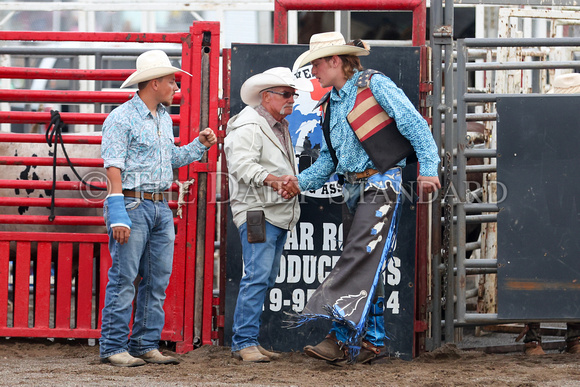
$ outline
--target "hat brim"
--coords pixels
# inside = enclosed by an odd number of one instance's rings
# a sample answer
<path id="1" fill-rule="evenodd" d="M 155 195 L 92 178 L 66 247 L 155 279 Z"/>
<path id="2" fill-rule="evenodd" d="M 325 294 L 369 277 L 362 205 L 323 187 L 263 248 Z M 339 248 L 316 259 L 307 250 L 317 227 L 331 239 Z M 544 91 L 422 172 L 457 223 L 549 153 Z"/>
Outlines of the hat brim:
<path id="1" fill-rule="evenodd" d="M 121 88 L 127 87 L 146 81 L 154 79 L 179 72 L 182 72 L 190 76 L 193 76 L 185 71 L 175 67 L 171 66 L 167 66 L 163 67 L 157 67 L 145 70 L 140 72 L 136 71 L 127 78 L 120 87 Z"/>
<path id="2" fill-rule="evenodd" d="M 260 73 L 249 78 L 245 81 L 240 90 L 240 95 L 242 100 L 246 105 L 253 106 L 260 104 L 260 98 L 259 93 L 266 89 L 276 87 L 291 87 L 297 90 L 311 92 L 314 88 L 311 82 L 308 80 L 300 78 L 296 79 L 296 85 L 289 84 L 283 79 L 273 74 Z"/>
<path id="3" fill-rule="evenodd" d="M 580 86 L 574 86 L 572 87 L 564 87 L 566 88 L 552 87 L 553 88 L 548 91 L 548 94 L 576 94 L 580 93 Z"/>
<path id="4" fill-rule="evenodd" d="M 363 48 L 350 45 L 336 45 L 323 47 L 315 50 L 309 50 L 305 52 L 298 57 L 294 63 L 292 71 L 295 72 L 300 68 L 310 62 L 317 59 L 331 56 L 336 55 L 345 55 L 366 56 L 370 54 L 369 50 Z"/>

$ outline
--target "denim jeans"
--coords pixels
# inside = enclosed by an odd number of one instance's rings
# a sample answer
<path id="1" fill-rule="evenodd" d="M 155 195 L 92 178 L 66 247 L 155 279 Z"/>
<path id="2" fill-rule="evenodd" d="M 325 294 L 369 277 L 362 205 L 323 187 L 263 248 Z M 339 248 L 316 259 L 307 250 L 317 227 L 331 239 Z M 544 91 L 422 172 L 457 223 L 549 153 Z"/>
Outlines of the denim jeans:
<path id="1" fill-rule="evenodd" d="M 109 249 L 112 259 L 112 265 L 108 273 L 109 282 L 106 287 L 105 303 L 102 313 L 102 319 L 100 345 L 100 357 L 104 358 L 127 351 L 132 355 L 137 356 L 158 348 L 161 333 L 165 320 L 163 305 L 166 296 L 165 291 L 168 285 L 172 269 L 175 234 L 172 212 L 165 201 L 155 202 L 138 198 L 124 197 L 125 205 L 132 224 L 131 233 L 127 243 L 121 245 L 113 239 L 107 216 L 107 205 L 103 206 L 109 237 Z M 132 333 L 129 340 L 130 330 L 129 326 L 133 309 L 132 305 L 135 293 L 134 280 L 141 278 L 138 288 Z"/>
<path id="2" fill-rule="evenodd" d="M 267 290 L 274 286 L 279 269 L 281 256 L 286 240 L 288 231 L 266 222 L 266 243 L 248 243 L 246 223 L 242 224 L 239 229 L 242 246 L 244 273 L 241 281 L 234 315 L 232 345 L 231 351 L 238 351 L 247 347 L 259 345 L 258 340 L 261 316 Z"/>
<path id="3" fill-rule="evenodd" d="M 384 297 L 380 295 L 372 305 L 368 318 L 366 331 L 363 339 L 369 342 L 374 346 L 381 347 L 385 345 L 386 332 L 385 330 L 384 307 Z M 330 333 L 334 333 L 337 339 L 342 342 L 347 342 L 349 332 L 343 325 L 333 322 Z M 379 286 L 383 286 L 380 283 Z"/>

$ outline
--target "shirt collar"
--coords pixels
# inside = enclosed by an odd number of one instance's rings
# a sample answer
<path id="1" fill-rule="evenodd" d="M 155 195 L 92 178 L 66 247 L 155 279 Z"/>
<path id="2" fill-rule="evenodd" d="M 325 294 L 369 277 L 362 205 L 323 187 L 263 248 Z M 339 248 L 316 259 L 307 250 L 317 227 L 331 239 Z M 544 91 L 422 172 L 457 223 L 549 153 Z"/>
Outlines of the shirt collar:
<path id="1" fill-rule="evenodd" d="M 149 109 L 145 103 L 143 102 L 138 93 L 137 91 L 131 100 L 139 114 L 143 119 L 147 118 L 148 115 L 152 115 Z M 163 104 L 159 103 L 157 107 L 157 111 L 158 115 L 161 115 L 166 112 L 166 109 Z"/>
<path id="2" fill-rule="evenodd" d="M 273 128 L 276 123 L 278 123 L 278 122 L 262 105 L 258 105 L 255 109 L 258 114 L 264 118 L 265 118 L 270 128 Z M 286 120 L 284 119 L 279 123 L 283 124 Z"/>

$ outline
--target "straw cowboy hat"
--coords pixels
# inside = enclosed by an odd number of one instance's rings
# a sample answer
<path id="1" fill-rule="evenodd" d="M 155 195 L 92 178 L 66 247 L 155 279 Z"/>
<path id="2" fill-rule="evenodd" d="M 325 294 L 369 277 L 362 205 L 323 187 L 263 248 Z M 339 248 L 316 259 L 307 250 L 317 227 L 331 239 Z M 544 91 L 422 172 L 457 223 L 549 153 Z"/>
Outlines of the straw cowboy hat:
<path id="1" fill-rule="evenodd" d="M 190 76 L 192 75 L 187 72 L 173 66 L 172 65 L 166 53 L 160 50 L 152 50 L 145 52 L 138 57 L 136 61 L 136 71 L 129 76 L 120 87 L 123 88 L 142 82 L 161 77 L 181 71 Z"/>
<path id="2" fill-rule="evenodd" d="M 365 56 L 370 54 L 369 50 L 364 48 L 346 44 L 345 40 L 341 33 L 337 32 L 326 32 L 312 35 L 310 39 L 309 50 L 300 55 L 294 63 L 293 70 L 295 71 L 306 64 L 316 59 L 322 58 L 335 55 L 346 55 Z"/>
<path id="3" fill-rule="evenodd" d="M 561 75 L 555 77 L 553 82 L 552 89 L 547 93 L 560 94 L 571 94 L 580 93 L 580 73 L 570 73 Z"/>
<path id="4" fill-rule="evenodd" d="M 250 106 L 256 106 L 260 104 L 260 93 L 265 90 L 270 88 L 283 86 L 287 87 L 291 87 L 298 90 L 310 92 L 313 91 L 313 84 L 308 80 L 295 77 L 289 68 L 283 67 L 275 67 L 253 76 L 247 79 L 243 84 L 240 91 L 241 98 L 244 103 Z"/>

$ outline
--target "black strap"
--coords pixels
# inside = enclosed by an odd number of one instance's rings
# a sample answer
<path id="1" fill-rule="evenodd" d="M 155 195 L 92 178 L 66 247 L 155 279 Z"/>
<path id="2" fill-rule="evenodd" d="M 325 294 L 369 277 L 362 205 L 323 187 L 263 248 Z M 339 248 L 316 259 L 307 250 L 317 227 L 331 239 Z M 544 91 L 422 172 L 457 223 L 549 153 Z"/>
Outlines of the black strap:
<path id="1" fill-rule="evenodd" d="M 331 142 L 330 135 L 330 92 L 327 92 L 322 98 L 315 107 L 315 109 L 326 103 L 326 109 L 323 113 L 323 117 L 321 119 L 321 125 L 323 133 L 327 146 L 336 170 L 338 163 L 338 159 L 336 155 L 336 152 Z M 370 69 L 366 69 L 360 73 L 356 83 L 356 87 L 364 87 L 369 85 L 371 76 L 375 74 L 382 74 L 381 72 Z M 344 183 L 344 176 L 339 174 L 338 177 L 338 183 L 343 186 Z"/>
<path id="2" fill-rule="evenodd" d="M 330 134 L 330 99 L 326 97 L 330 94 L 328 94 L 321 100 L 323 101 L 327 98 L 326 108 L 324 112 L 321 125 L 324 136 L 328 149 L 336 170 L 338 163 L 338 159 L 334 148 L 331 141 Z M 338 183 L 343 186 L 344 183 L 344 176 L 339 174 L 338 177 Z"/>
<path id="3" fill-rule="evenodd" d="M 51 110 L 51 120 L 46 132 L 45 136 L 47 144 L 51 147 L 54 143 L 53 164 L 53 173 L 52 194 L 49 221 L 53 221 L 55 217 L 55 207 L 56 185 L 57 150 L 58 141 L 60 142 L 63 152 L 71 169 L 77 178 L 84 184 L 93 189 L 100 190 L 107 190 L 104 188 L 95 186 L 88 183 L 78 174 L 66 151 L 62 135 L 62 130 L 65 124 L 61 119 L 59 111 Z"/>

